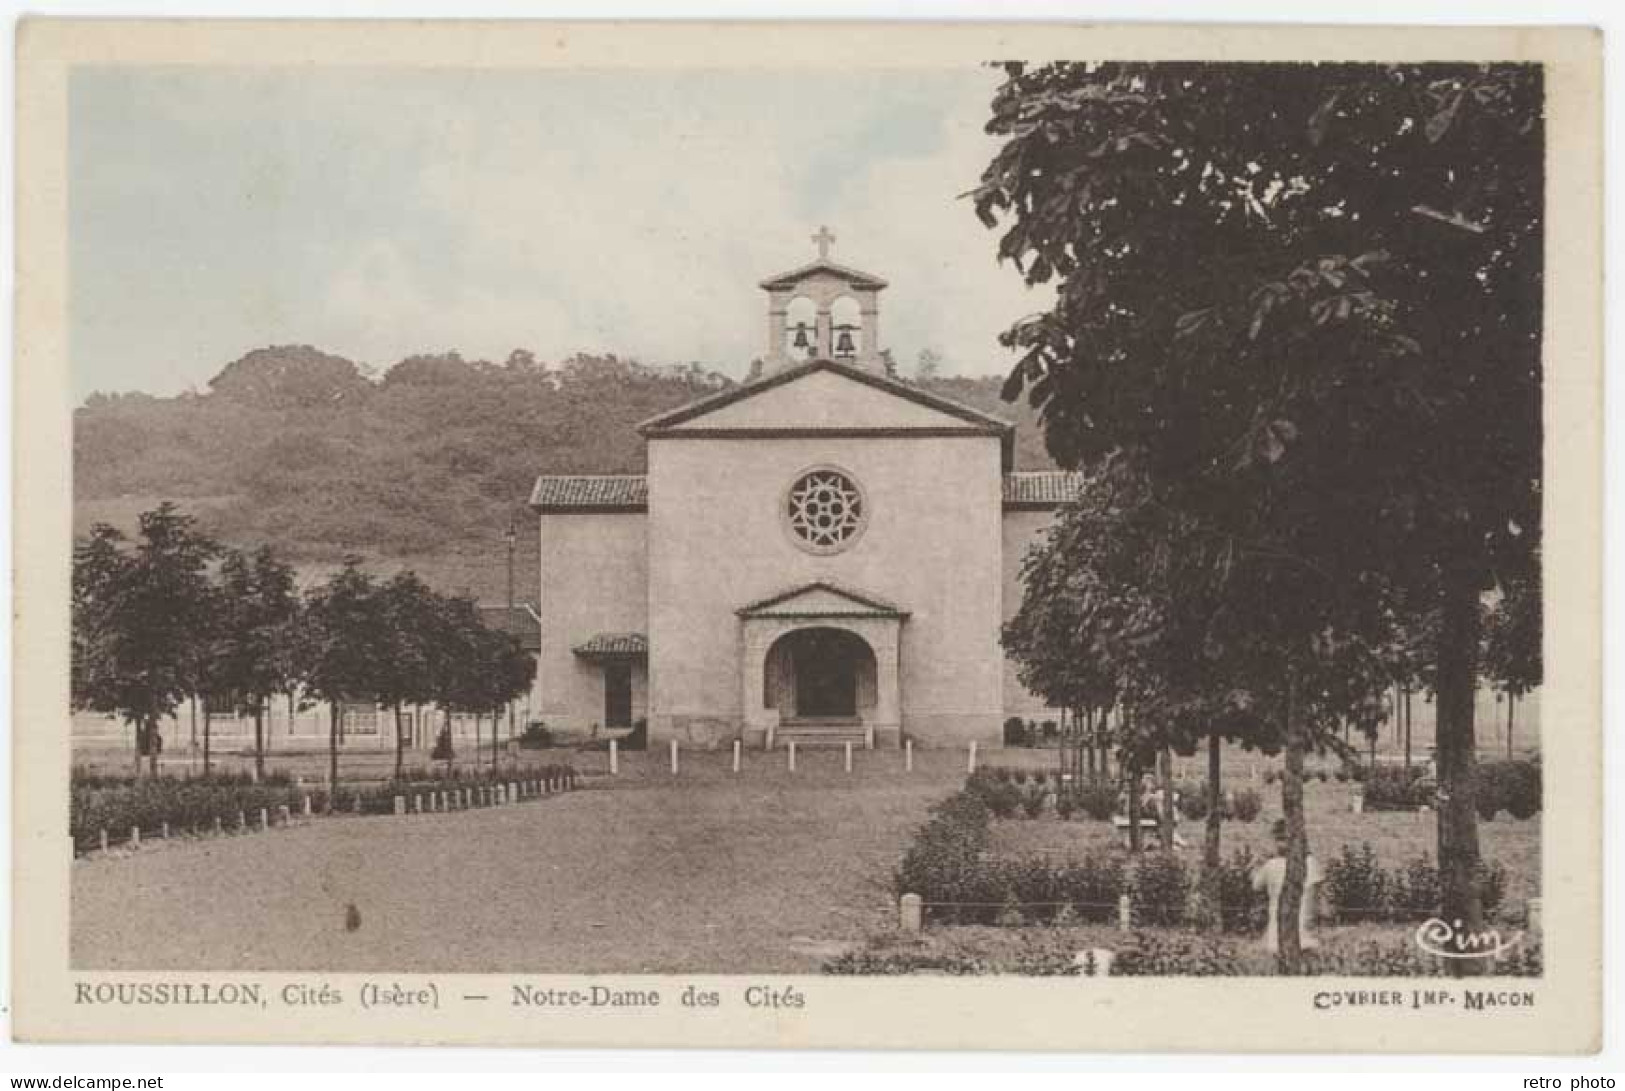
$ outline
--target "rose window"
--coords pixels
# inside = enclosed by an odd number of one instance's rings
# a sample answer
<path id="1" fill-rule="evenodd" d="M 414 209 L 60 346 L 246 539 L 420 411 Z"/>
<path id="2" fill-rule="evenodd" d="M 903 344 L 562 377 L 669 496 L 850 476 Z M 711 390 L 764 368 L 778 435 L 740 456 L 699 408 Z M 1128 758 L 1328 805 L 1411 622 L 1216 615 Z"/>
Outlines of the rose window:
<path id="1" fill-rule="evenodd" d="M 862 494 L 854 481 L 841 471 L 830 469 L 814 469 L 802 475 L 790 490 L 788 497 L 788 521 L 791 531 L 801 543 L 818 552 L 834 552 L 848 545 L 862 530 L 866 513 Z"/>

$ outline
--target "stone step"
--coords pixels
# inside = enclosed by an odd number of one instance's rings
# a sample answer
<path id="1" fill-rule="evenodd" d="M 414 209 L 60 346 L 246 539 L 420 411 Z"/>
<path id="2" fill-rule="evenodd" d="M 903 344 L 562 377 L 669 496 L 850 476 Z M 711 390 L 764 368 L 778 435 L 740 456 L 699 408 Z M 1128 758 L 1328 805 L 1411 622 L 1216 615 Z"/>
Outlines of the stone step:
<path id="1" fill-rule="evenodd" d="M 850 741 L 861 748 L 867 741 L 867 731 L 861 722 L 838 721 L 834 722 L 809 722 L 782 724 L 775 731 L 775 745 L 780 746 L 793 740 L 800 746 L 834 745 L 839 746 Z"/>

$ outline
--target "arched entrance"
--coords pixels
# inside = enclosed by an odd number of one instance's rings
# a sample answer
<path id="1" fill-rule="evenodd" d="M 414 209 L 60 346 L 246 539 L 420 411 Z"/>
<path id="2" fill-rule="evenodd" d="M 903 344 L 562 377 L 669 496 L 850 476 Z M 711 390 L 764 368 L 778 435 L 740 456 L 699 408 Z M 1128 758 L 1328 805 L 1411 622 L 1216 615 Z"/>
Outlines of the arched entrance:
<path id="1" fill-rule="evenodd" d="M 901 746 L 901 630 L 909 612 L 873 594 L 821 579 L 781 591 L 737 609 L 741 622 L 741 729 L 747 741 L 773 749 L 777 740 L 828 743 L 848 742 Z"/>
<path id="2" fill-rule="evenodd" d="M 874 710 L 876 699 L 876 657 L 866 640 L 849 630 L 827 627 L 808 627 L 785 633 L 769 649 L 763 665 L 765 705 L 778 711 L 781 722 L 806 721 L 858 721 Z"/>

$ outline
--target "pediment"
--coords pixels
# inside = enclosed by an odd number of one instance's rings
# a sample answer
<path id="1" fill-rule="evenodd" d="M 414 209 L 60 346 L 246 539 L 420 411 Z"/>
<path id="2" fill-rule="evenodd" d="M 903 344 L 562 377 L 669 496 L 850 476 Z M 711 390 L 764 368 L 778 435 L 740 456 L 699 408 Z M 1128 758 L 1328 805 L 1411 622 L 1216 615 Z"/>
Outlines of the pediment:
<path id="1" fill-rule="evenodd" d="M 820 580 L 790 588 L 740 608 L 737 612 L 741 617 L 754 618 L 868 617 L 907 617 L 907 612 L 888 600 L 863 591 Z"/>
<path id="2" fill-rule="evenodd" d="M 780 431 L 885 431 L 1005 435 L 1012 427 L 1006 422 L 899 381 L 831 361 L 816 361 L 791 368 L 767 379 L 733 389 L 648 421 L 639 430 L 650 436 L 739 432 L 749 434 Z"/>

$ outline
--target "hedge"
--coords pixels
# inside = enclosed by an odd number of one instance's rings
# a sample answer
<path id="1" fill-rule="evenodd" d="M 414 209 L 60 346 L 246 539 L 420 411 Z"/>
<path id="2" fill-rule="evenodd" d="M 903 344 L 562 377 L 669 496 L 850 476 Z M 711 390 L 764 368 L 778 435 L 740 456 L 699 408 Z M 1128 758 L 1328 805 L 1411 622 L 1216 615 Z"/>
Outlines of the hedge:
<path id="1" fill-rule="evenodd" d="M 100 775 L 76 769 L 71 781 L 69 826 L 76 852 L 98 847 L 104 830 L 110 844 L 124 843 L 133 828 L 154 835 L 166 826 L 176 833 L 211 830 L 217 820 L 225 828 L 235 828 L 240 816 L 252 823 L 262 808 L 273 815 L 283 805 L 298 813 L 307 797 L 314 812 L 329 809 L 326 789 L 295 786 L 285 774 L 272 774 L 257 783 L 241 773 L 192 778 L 158 777 L 137 778 Z M 393 814 L 395 797 L 460 788 L 479 788 L 522 780 L 542 782 L 549 791 L 574 788 L 578 774 L 568 765 L 551 765 L 505 772 L 452 770 L 449 776 L 430 769 L 410 770 L 403 779 L 340 790 L 339 811 L 368 814 Z"/>
<path id="2" fill-rule="evenodd" d="M 1324 889 L 1326 900 L 1341 921 L 1422 921 L 1438 914 L 1441 898 L 1440 880 L 1436 864 L 1426 852 L 1391 870 L 1383 868 L 1369 842 L 1356 849 L 1348 844 L 1327 864 Z M 1480 864 L 1479 877 L 1481 903 L 1486 915 L 1494 912 L 1503 900 L 1507 876 L 1502 864 Z"/>

